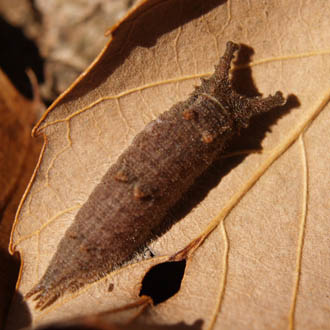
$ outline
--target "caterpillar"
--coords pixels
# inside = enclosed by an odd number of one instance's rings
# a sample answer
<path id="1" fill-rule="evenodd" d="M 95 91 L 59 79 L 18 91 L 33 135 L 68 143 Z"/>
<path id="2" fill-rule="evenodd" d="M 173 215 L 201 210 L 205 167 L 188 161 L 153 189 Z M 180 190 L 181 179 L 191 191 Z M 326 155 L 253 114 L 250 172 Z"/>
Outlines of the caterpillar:
<path id="1" fill-rule="evenodd" d="M 130 145 L 109 169 L 78 212 L 73 222 L 64 235 L 45 273 L 39 282 L 26 294 L 26 298 L 33 296 L 37 301 L 36 308 L 44 309 L 66 292 L 74 292 L 83 286 L 100 278 L 100 274 L 107 274 L 132 258 L 135 252 L 155 238 L 158 229 L 163 225 L 168 211 L 175 205 L 194 182 L 224 150 L 230 139 L 243 128 L 248 126 L 251 117 L 284 104 L 285 100 L 280 92 L 266 98 L 242 96 L 233 90 L 229 76 L 230 65 L 239 46 L 229 40 L 224 54 L 209 79 L 202 79 L 201 85 L 196 87 L 187 100 L 177 103 L 150 123 L 135 137 Z"/>

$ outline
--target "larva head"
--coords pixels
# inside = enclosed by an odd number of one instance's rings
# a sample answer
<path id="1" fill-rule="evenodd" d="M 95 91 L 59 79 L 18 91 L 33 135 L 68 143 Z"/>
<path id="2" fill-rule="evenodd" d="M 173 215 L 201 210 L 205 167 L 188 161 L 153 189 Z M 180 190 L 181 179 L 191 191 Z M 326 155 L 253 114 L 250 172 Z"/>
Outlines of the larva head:
<path id="1" fill-rule="evenodd" d="M 230 116 L 238 129 L 243 128 L 248 126 L 251 117 L 260 113 L 269 111 L 272 108 L 284 105 L 286 101 L 280 92 L 278 92 L 273 96 L 268 96 L 267 98 L 255 97 L 246 97 L 239 94 L 234 90 L 229 77 L 229 74 L 231 63 L 234 57 L 234 53 L 239 49 L 239 45 L 229 41 L 226 46 L 226 50 L 215 69 L 215 73 L 208 79 L 203 79 L 201 86 L 196 88 L 194 95 L 196 98 L 200 95 L 208 95 L 209 98 L 214 98 L 219 105 L 219 110 L 224 112 Z"/>

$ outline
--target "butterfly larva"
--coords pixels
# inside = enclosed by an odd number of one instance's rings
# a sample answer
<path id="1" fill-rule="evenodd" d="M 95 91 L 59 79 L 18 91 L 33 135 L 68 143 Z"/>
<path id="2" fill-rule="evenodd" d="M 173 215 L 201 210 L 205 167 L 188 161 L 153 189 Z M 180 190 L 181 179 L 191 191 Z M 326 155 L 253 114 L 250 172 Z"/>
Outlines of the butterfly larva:
<path id="1" fill-rule="evenodd" d="M 155 238 L 158 228 L 162 226 L 166 214 L 178 201 L 193 183 L 221 153 L 231 137 L 243 127 L 247 127 L 252 116 L 284 104 L 285 100 L 280 92 L 266 98 L 255 97 L 251 98 L 241 96 L 233 90 L 229 78 L 229 71 L 234 52 L 240 47 L 232 42 L 228 42 L 225 53 L 216 67 L 215 72 L 209 79 L 203 79 L 201 86 L 197 87 L 187 100 L 176 104 L 149 124 L 134 139 L 132 143 L 120 156 L 116 162 L 112 165 L 81 208 L 59 244 L 58 248 L 41 280 L 25 297 L 29 297 L 36 294 L 37 308 L 43 309 L 52 303 L 66 291 L 74 291 L 87 283 L 93 282 L 102 275 L 110 272 L 130 259 L 136 251 Z"/>

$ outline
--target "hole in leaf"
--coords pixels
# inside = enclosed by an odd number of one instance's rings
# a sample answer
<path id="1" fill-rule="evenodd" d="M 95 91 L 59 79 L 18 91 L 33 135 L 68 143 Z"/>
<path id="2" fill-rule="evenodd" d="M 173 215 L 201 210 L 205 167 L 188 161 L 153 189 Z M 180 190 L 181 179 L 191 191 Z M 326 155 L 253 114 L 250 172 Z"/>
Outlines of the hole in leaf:
<path id="1" fill-rule="evenodd" d="M 151 297 L 153 301 L 154 305 L 156 305 L 165 301 L 171 297 L 179 291 L 183 277 L 186 265 L 186 259 L 178 262 L 166 262 L 155 266 L 150 269 L 145 276 L 142 282 L 142 287 L 140 291 L 140 296 L 145 295 Z"/>

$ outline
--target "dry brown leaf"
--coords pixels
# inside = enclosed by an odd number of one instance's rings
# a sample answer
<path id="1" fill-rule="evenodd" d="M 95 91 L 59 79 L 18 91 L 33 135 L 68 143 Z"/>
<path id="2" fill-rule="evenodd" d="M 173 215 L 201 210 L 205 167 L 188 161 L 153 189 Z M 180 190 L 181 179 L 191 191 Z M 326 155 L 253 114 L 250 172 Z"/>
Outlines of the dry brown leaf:
<path id="1" fill-rule="evenodd" d="M 229 162 L 229 170 L 208 172 L 204 180 L 216 181 L 212 188 L 199 181 L 202 192 L 202 199 L 185 217 L 150 246 L 156 257 L 126 266 L 72 295 L 68 294 L 49 308 L 41 312 L 35 310 L 31 301 L 26 302 L 35 325 L 118 308 L 137 301 L 142 277 L 151 266 L 166 260 L 199 237 L 202 244 L 190 250 L 184 278 L 180 290 L 174 297 L 142 314 L 138 321 L 150 324 L 193 324 L 198 320 L 203 320 L 203 329 L 294 329 L 330 329 L 330 286 L 329 193 L 330 169 L 328 128 L 330 123 L 329 108 L 329 69 L 330 65 L 329 26 L 330 5 L 322 0 L 299 2 L 291 0 L 284 3 L 252 1 L 152 0 L 143 2 L 113 29 L 111 41 L 93 65 L 46 113 L 35 132 L 45 136 L 46 142 L 41 162 L 18 215 L 12 245 L 12 251 L 19 251 L 24 262 L 18 291 L 25 294 L 43 275 L 59 241 L 79 209 L 108 168 L 137 133 L 151 120 L 177 102 L 186 98 L 200 78 L 211 73 L 228 40 L 250 45 L 256 51 L 251 66 L 255 86 L 265 95 L 281 90 L 285 94 L 294 94 L 299 98 L 300 108 L 290 103 L 288 113 L 256 122 L 246 139 L 241 140 L 241 148 L 256 146 L 262 141 L 263 152 L 250 154 L 236 166 Z M 24 304 L 15 303 L 12 307 L 8 328 L 14 328 Z M 124 323 L 135 315 L 129 313 L 120 320 Z M 107 291 L 109 284 L 115 285 L 111 294 Z M 236 72 L 237 80 L 243 73 Z"/>
<path id="2" fill-rule="evenodd" d="M 31 139 L 31 130 L 36 120 L 37 106 L 37 102 L 27 100 L 21 96 L 8 79 L 4 73 L 0 69 L 0 116 L 1 120 L 0 127 L 0 184 L 1 188 L 0 195 L 0 290 L 0 325 L 4 323 L 5 314 L 8 309 L 9 302 L 13 293 L 18 273 L 18 261 L 15 257 L 10 257 L 7 251 L 8 247 L 11 229 L 14 220 L 17 207 L 30 177 L 35 166 L 40 149 L 41 144 Z"/>

